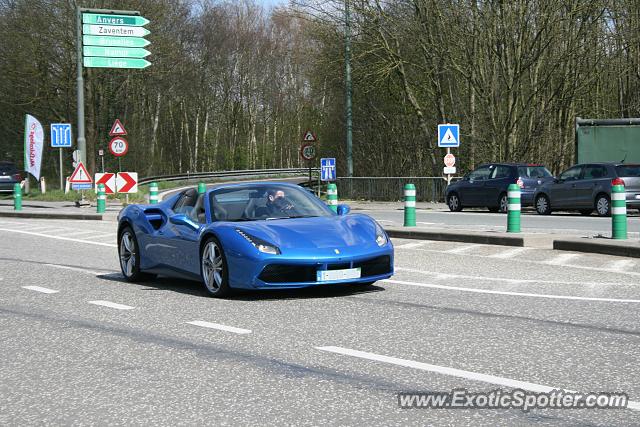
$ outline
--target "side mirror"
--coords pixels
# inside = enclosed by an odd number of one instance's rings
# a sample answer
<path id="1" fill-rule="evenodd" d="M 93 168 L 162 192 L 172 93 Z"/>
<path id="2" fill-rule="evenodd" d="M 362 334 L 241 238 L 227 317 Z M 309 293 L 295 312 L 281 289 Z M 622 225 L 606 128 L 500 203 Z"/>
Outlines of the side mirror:
<path id="1" fill-rule="evenodd" d="M 343 216 L 347 215 L 350 211 L 350 207 L 348 205 L 344 204 L 339 204 L 337 207 L 337 213 L 339 216 Z"/>
<path id="2" fill-rule="evenodd" d="M 183 214 L 178 214 L 171 216 L 169 219 L 171 223 L 178 225 L 183 225 L 188 227 L 194 230 L 199 230 L 200 226 L 191 220 L 187 215 Z"/>

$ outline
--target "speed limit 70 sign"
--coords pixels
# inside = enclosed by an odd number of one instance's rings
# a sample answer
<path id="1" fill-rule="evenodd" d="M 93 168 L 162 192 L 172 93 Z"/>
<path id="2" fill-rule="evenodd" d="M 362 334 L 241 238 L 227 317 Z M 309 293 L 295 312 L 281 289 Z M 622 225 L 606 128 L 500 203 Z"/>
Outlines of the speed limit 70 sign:
<path id="1" fill-rule="evenodd" d="M 120 137 L 115 137 L 110 141 L 109 145 L 109 149 L 112 154 L 117 157 L 124 156 L 128 151 L 128 142 L 124 138 Z"/>

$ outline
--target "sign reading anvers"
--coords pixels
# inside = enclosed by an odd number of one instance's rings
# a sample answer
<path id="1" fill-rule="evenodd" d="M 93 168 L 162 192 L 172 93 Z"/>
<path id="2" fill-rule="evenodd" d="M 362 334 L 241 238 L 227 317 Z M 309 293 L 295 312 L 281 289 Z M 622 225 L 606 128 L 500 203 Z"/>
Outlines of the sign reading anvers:
<path id="1" fill-rule="evenodd" d="M 151 32 L 143 27 L 149 23 L 148 19 L 136 15 L 137 12 L 113 14 L 106 13 L 82 13 L 82 24 L 83 63 L 84 67 L 131 69 L 143 69 L 152 64 L 144 58 L 152 53 L 142 48 L 151 43 L 143 38 Z"/>

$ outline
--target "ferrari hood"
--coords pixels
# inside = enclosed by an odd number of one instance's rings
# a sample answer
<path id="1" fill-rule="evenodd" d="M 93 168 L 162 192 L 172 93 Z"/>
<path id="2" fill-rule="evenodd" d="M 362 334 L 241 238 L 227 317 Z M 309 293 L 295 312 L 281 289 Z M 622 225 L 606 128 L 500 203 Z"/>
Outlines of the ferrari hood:
<path id="1" fill-rule="evenodd" d="M 282 250 L 291 249 L 327 249 L 365 247 L 375 245 L 376 232 L 374 220 L 365 215 L 350 215 L 342 216 L 299 218 L 237 223 L 237 228 L 276 245 Z"/>

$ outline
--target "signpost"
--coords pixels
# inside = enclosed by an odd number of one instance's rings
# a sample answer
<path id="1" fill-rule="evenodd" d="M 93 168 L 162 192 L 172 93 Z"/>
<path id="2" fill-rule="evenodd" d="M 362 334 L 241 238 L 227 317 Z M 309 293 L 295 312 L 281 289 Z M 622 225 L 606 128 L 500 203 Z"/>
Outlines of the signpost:
<path id="1" fill-rule="evenodd" d="M 460 144 L 459 131 L 459 124 L 438 124 L 438 146 L 447 148 L 447 154 L 444 159 L 445 166 L 443 173 L 447 175 L 447 184 L 449 185 L 451 181 L 451 175 L 456 173 L 455 162 L 455 156 L 452 155 L 450 149 L 453 147 L 457 148 Z"/>
<path id="2" fill-rule="evenodd" d="M 313 143 L 317 141 L 316 135 L 310 130 L 307 130 L 303 136 L 303 143 L 300 149 L 300 154 L 302 158 L 306 160 L 308 165 L 309 171 L 309 187 L 311 187 L 311 161 L 316 158 L 316 149 Z"/>
<path id="3" fill-rule="evenodd" d="M 124 156 L 128 151 L 128 141 L 121 137 L 115 137 L 110 141 L 109 145 L 109 149 L 112 154 L 117 157 Z"/>
<path id="4" fill-rule="evenodd" d="M 140 69 L 146 68 L 152 64 L 144 59 L 151 53 L 143 48 L 151 43 L 143 37 L 151 34 L 149 30 L 143 27 L 151 22 L 140 15 L 139 11 L 127 11 L 96 9 L 76 7 L 76 11 L 77 83 L 77 111 L 78 117 L 77 142 L 80 162 L 86 163 L 86 143 L 84 121 L 84 86 L 83 67 L 97 68 Z"/>
<path id="5" fill-rule="evenodd" d="M 76 190 L 91 189 L 93 181 L 82 161 L 79 161 L 78 164 L 70 178 L 69 181 L 72 185 L 72 189 Z"/>
<path id="6" fill-rule="evenodd" d="M 336 158 L 321 158 L 321 181 L 336 181 Z"/>
<path id="7" fill-rule="evenodd" d="M 110 136 L 120 136 L 127 135 L 127 132 L 123 125 L 119 119 L 116 119 L 109 133 Z"/>
<path id="8" fill-rule="evenodd" d="M 59 147 L 59 158 L 60 180 L 61 189 L 64 189 L 63 152 L 62 147 L 72 147 L 72 139 L 71 124 L 63 123 L 53 123 L 50 125 L 51 143 L 52 148 Z"/>

